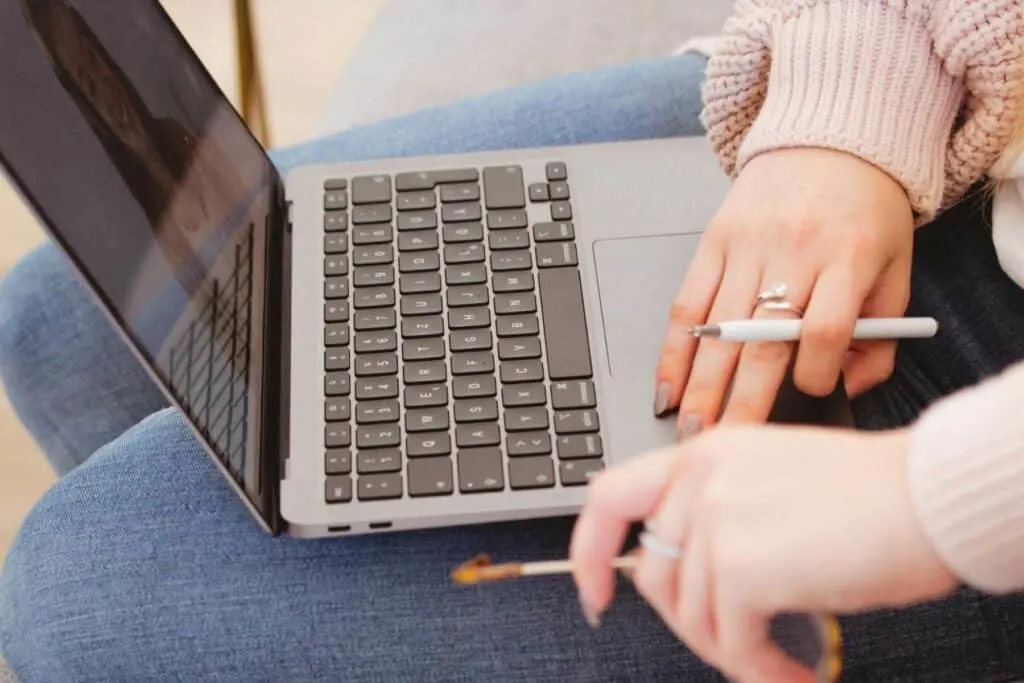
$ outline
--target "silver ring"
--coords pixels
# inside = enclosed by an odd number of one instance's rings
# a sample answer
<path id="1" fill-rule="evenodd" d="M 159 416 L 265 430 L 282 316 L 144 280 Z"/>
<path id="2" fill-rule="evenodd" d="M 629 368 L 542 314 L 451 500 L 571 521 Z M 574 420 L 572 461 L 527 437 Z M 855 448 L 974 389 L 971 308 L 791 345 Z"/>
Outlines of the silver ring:
<path id="1" fill-rule="evenodd" d="M 785 298 L 788 293 L 788 286 L 784 283 L 774 283 L 766 289 L 758 294 L 755 303 L 755 310 L 761 308 L 772 311 L 791 313 L 800 318 L 804 317 L 804 310 L 799 306 L 789 301 Z"/>
<path id="2" fill-rule="evenodd" d="M 651 531 L 646 525 L 644 530 L 639 537 L 639 542 L 644 548 L 669 559 L 676 560 L 681 559 L 682 549 L 664 540 Z"/>

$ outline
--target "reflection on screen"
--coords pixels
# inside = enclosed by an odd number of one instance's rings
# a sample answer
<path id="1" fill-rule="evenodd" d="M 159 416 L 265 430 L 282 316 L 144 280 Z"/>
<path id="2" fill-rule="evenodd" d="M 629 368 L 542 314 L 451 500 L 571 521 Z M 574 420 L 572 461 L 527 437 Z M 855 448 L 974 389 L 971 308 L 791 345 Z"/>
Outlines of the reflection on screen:
<path id="1" fill-rule="evenodd" d="M 267 504 L 256 451 L 260 412 L 266 218 L 271 209 L 277 177 L 265 156 L 154 1 L 100 2 L 85 0 L 0 0 L 0 155 L 12 178 L 80 268 L 142 355 L 167 385 L 257 508 Z"/>

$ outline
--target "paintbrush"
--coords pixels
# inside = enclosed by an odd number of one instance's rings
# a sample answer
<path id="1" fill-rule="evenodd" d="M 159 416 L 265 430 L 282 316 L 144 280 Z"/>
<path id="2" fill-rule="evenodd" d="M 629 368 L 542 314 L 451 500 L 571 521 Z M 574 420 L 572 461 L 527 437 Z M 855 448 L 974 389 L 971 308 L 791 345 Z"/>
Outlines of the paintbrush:
<path id="1" fill-rule="evenodd" d="M 479 555 L 457 567 L 451 574 L 451 578 L 454 583 L 462 585 L 470 585 L 533 576 L 567 574 L 572 572 L 573 566 L 570 560 L 545 561 L 535 562 L 494 564 L 488 555 Z M 636 556 L 623 556 L 613 559 L 612 566 L 617 569 L 628 571 L 635 567 L 637 560 Z"/>

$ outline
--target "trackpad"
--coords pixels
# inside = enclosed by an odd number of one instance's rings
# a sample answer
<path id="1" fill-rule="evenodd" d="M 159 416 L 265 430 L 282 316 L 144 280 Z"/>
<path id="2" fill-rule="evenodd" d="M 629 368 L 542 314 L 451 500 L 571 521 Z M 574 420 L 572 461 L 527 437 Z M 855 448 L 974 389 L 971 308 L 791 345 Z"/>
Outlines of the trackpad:
<path id="1" fill-rule="evenodd" d="M 699 245 L 701 234 L 676 234 L 650 237 L 603 240 L 595 243 L 594 250 L 610 375 L 617 378 L 648 378 L 653 382 L 655 369 L 666 329 L 670 306 L 680 286 Z"/>

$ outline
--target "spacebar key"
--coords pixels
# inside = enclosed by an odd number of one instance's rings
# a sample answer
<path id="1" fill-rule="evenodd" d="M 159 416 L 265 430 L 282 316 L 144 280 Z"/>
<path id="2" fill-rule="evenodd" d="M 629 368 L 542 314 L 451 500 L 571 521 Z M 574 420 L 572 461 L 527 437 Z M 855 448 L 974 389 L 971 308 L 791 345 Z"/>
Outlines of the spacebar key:
<path id="1" fill-rule="evenodd" d="M 586 379 L 592 376 L 591 358 L 580 275 L 576 268 L 565 267 L 561 268 L 540 269 L 538 279 L 541 309 L 544 323 L 545 344 L 549 378 L 553 380 Z"/>

